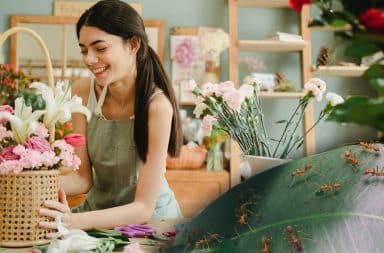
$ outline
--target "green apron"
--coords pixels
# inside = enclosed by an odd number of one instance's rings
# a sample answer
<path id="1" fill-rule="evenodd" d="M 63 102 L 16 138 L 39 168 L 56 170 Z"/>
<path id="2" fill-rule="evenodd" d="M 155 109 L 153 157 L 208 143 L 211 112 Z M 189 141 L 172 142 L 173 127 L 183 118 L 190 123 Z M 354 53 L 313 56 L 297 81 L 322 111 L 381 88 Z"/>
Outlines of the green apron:
<path id="1" fill-rule="evenodd" d="M 92 78 L 88 106 L 94 112 L 87 127 L 87 141 L 88 153 L 93 169 L 93 186 L 87 195 L 87 199 L 79 206 L 74 208 L 72 212 L 80 212 L 110 208 L 130 203 L 134 200 L 139 170 L 142 165 L 142 163 L 137 153 L 133 136 L 134 126 L 134 118 L 118 120 L 108 120 L 102 115 L 101 110 L 107 91 L 107 85 L 105 86 L 95 107 L 91 101 L 96 101 L 94 89 L 94 82 Z M 162 181 L 161 188 L 152 217 L 153 218 L 178 218 L 182 217 L 180 209 L 173 192 L 169 187 L 164 175 L 161 178 Z M 165 168 L 157 168 L 163 170 L 165 174 Z M 159 93 L 155 93 L 152 98 L 157 94 Z"/>

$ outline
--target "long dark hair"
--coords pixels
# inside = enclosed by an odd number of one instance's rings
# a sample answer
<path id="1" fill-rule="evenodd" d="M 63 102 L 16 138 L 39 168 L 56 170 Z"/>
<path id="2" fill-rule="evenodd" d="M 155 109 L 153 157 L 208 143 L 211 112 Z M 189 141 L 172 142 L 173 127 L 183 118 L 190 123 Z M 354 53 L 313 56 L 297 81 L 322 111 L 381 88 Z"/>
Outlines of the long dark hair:
<path id="1" fill-rule="evenodd" d="M 136 83 L 135 106 L 134 138 L 140 159 L 145 162 L 148 149 L 148 110 L 151 96 L 157 87 L 162 90 L 171 103 L 173 108 L 173 114 L 171 131 L 168 149 L 168 153 L 173 156 L 178 156 L 182 142 L 182 137 L 179 111 L 172 86 L 160 60 L 155 52 L 148 44 L 148 40 L 143 21 L 135 9 L 126 3 L 119 0 L 101 0 L 83 13 L 77 23 L 76 30 L 78 39 L 80 30 L 83 26 L 92 26 L 111 34 L 121 37 L 125 42 L 135 36 L 140 39 L 141 43 L 136 57 L 137 73 Z"/>

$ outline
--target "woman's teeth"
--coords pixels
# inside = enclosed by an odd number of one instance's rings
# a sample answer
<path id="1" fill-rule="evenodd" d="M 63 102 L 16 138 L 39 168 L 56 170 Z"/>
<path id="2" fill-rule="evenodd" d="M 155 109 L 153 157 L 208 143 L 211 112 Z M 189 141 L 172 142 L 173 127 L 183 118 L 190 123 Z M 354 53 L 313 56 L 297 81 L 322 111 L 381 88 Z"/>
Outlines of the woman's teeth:
<path id="1" fill-rule="evenodd" d="M 102 72 L 108 67 L 99 67 L 101 68 L 96 68 L 92 70 L 94 74 L 97 74 Z"/>

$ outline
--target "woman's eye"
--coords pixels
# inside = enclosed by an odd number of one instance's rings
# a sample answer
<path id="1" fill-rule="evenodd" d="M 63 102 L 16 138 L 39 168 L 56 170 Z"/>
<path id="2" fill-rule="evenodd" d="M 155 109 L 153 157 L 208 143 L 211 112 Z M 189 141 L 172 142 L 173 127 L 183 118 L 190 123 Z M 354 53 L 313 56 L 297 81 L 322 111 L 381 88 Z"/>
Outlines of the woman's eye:
<path id="1" fill-rule="evenodd" d="M 79 52 L 83 55 L 86 55 L 87 53 L 87 51 L 81 51 Z"/>
<path id="2" fill-rule="evenodd" d="M 107 48 L 108 47 L 104 47 L 102 48 L 98 48 L 97 51 L 102 52 L 106 50 Z"/>

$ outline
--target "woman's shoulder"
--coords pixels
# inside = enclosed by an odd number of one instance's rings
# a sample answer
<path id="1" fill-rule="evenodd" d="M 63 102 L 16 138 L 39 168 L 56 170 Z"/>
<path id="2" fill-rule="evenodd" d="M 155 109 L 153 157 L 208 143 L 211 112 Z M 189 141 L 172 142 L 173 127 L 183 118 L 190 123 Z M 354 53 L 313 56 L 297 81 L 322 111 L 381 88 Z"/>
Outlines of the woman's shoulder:
<path id="1" fill-rule="evenodd" d="M 88 77 L 84 78 L 77 79 L 73 84 L 72 87 L 72 94 L 81 97 L 83 101 L 83 104 L 87 104 L 88 99 L 90 91 L 90 87 L 91 79 Z"/>
<path id="2" fill-rule="evenodd" d="M 153 93 L 156 94 L 152 97 L 149 108 L 149 112 L 152 114 L 160 116 L 163 115 L 172 114 L 173 112 L 172 104 L 171 103 L 167 97 L 161 90 L 158 90 Z"/>

